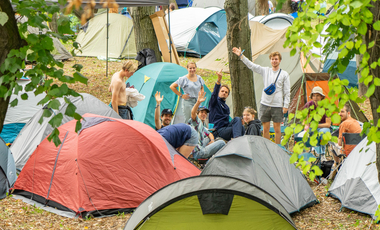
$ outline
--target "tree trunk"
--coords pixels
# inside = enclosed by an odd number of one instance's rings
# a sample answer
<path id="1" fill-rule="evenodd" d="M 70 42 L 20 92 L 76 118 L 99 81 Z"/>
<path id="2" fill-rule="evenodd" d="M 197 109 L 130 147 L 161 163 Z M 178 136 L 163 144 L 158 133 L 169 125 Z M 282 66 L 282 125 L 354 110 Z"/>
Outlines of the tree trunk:
<path id="1" fill-rule="evenodd" d="M 375 41 L 373 48 L 367 51 L 371 54 L 368 64 L 370 66 L 372 63 L 377 62 L 380 56 L 380 33 L 374 29 L 372 25 L 369 25 L 367 34 L 365 36 L 365 41 L 368 48 L 369 42 Z M 370 100 L 371 108 L 373 116 L 374 126 L 377 126 L 378 121 L 380 117 L 380 113 L 377 112 L 377 108 L 379 107 L 380 103 L 380 87 L 376 85 L 375 91 L 371 97 L 370 95 Z M 380 1 L 373 2 L 372 0 L 371 4 L 375 7 L 370 8 L 370 9 L 374 16 L 375 20 L 378 20 L 378 16 L 380 11 Z M 378 179 L 380 183 L 380 143 L 376 143 L 376 164 L 378 172 Z M 371 69 L 370 75 L 371 74 L 376 78 L 380 78 L 380 70 L 379 65 L 376 69 Z M 373 80 L 369 85 L 374 84 Z"/>
<path id="2" fill-rule="evenodd" d="M 276 4 L 276 13 L 281 13 L 288 14 L 292 13 L 291 4 L 291 0 L 287 0 L 282 6 L 281 9 L 278 9 L 278 4 Z"/>
<path id="3" fill-rule="evenodd" d="M 0 23 L 0 66 L 3 64 L 9 52 L 13 49 L 17 49 L 21 48 L 21 46 L 25 45 L 25 41 L 22 40 L 19 34 L 17 24 L 15 17 L 15 13 L 12 8 L 10 1 L 0 1 L 0 12 L 6 13 L 8 17 L 8 21 L 2 26 Z M 0 96 L 0 132 L 1 132 L 5 118 L 6 113 L 8 108 L 10 97 L 4 98 Z M 2 84 L 8 89 L 10 88 L 9 84 Z M 3 77 L 3 73 L 0 71 L 0 78 Z"/>
<path id="4" fill-rule="evenodd" d="M 256 106 L 254 89 L 253 74 L 251 70 L 246 67 L 239 57 L 232 53 L 232 47 L 240 47 L 245 50 L 244 55 L 251 60 L 251 34 L 248 22 L 248 7 L 247 0 L 226 0 L 225 3 L 224 8 L 226 12 L 227 22 L 227 38 L 228 56 L 232 89 L 233 109 L 234 115 L 242 114 L 245 106 L 251 106 L 257 110 Z"/>
<path id="5" fill-rule="evenodd" d="M 58 23 L 57 25 L 58 18 L 58 14 L 56 13 L 54 13 L 52 17 L 52 21 L 49 23 L 49 27 L 52 32 L 57 33 L 58 33 Z"/>
<path id="6" fill-rule="evenodd" d="M 256 0 L 255 7 L 255 16 L 266 15 L 270 14 L 269 13 L 269 9 L 268 0 Z M 226 1 L 227 3 L 227 0 Z"/>
<path id="7" fill-rule="evenodd" d="M 130 7 L 130 14 L 133 20 L 135 38 L 136 48 L 137 52 L 145 48 L 149 48 L 155 51 L 156 58 L 159 63 L 162 61 L 161 56 L 158 45 L 158 41 L 155 32 L 152 22 L 149 16 L 155 13 L 155 9 L 154 5 L 149 7 Z"/>
<path id="8" fill-rule="evenodd" d="M 360 83 L 359 81 L 361 77 L 360 72 L 357 73 L 358 79 L 358 95 L 361 96 L 365 95 L 367 91 L 368 87 L 363 83 Z M 360 64 L 362 60 L 363 56 L 361 53 L 360 55 L 356 55 L 356 64 L 358 70 L 360 65 Z"/>

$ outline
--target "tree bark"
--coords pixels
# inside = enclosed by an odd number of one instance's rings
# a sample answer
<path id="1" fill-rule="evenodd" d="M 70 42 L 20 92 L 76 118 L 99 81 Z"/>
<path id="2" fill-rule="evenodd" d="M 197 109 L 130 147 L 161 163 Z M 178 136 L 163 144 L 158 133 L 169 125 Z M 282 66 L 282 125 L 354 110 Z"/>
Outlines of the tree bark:
<path id="1" fill-rule="evenodd" d="M 0 12 L 6 13 L 8 17 L 8 21 L 2 26 L 0 23 L 0 66 L 3 64 L 9 52 L 13 49 L 18 49 L 25 45 L 25 41 L 22 40 L 19 34 L 17 24 L 15 17 L 15 13 L 11 5 L 10 1 L 0 1 Z M 0 133 L 2 129 L 4 122 L 10 99 L 10 97 L 5 98 L 0 97 Z M 11 88 L 9 84 L 2 84 L 8 89 Z M 0 79 L 4 75 L 1 71 L 0 73 Z"/>
<path id="2" fill-rule="evenodd" d="M 245 106 L 251 106 L 256 110 L 256 105 L 254 88 L 253 75 L 252 71 L 245 66 L 238 56 L 232 53 L 232 47 L 240 47 L 245 50 L 244 55 L 251 60 L 251 34 L 248 22 L 248 5 L 247 0 L 226 0 L 225 3 L 224 8 L 226 12 L 227 22 L 227 39 L 228 55 L 230 72 L 232 89 L 233 111 L 235 115 L 242 114 Z"/>
<path id="3" fill-rule="evenodd" d="M 365 95 L 366 93 L 368 88 L 364 83 L 360 83 L 359 81 L 361 77 L 361 76 L 360 72 L 357 73 L 358 79 L 358 95 L 361 96 Z M 356 55 L 356 64 L 358 70 L 360 65 L 360 64 L 363 58 L 363 56 L 361 53 L 360 55 Z"/>
<path id="4" fill-rule="evenodd" d="M 269 9 L 268 0 L 256 0 L 255 7 L 255 16 L 266 15 L 270 14 L 269 13 Z"/>
<path id="5" fill-rule="evenodd" d="M 287 0 L 284 4 L 283 2 L 282 8 L 280 9 L 277 8 L 279 6 L 276 4 L 276 13 L 283 13 L 288 14 L 292 13 L 291 4 L 291 0 Z"/>
<path id="6" fill-rule="evenodd" d="M 145 48 L 149 48 L 155 51 L 156 58 L 159 63 L 162 61 L 161 56 L 158 45 L 158 41 L 155 32 L 152 22 L 149 16 L 155 13 L 155 9 L 154 5 L 149 7 L 130 7 L 130 14 L 133 20 L 135 38 L 136 48 L 137 52 Z"/>
<path id="7" fill-rule="evenodd" d="M 368 31 L 365 37 L 365 41 L 368 48 L 369 42 L 375 41 L 375 45 L 370 49 L 366 51 L 370 53 L 370 58 L 368 63 L 369 67 L 372 63 L 377 62 L 380 56 L 380 33 L 374 29 L 372 25 L 368 25 Z M 380 103 L 380 87 L 376 85 L 375 90 L 372 96 L 369 97 L 370 101 L 373 118 L 374 126 L 377 126 L 378 121 L 380 117 L 380 113 L 377 112 L 377 108 L 379 107 Z M 375 6 L 370 9 L 374 17 L 374 22 L 380 19 L 380 1 L 373 2 L 372 0 L 371 4 Z M 378 179 L 380 183 L 380 143 L 376 143 L 376 164 L 378 172 Z M 370 74 L 372 74 L 374 78 L 380 78 L 380 69 L 378 65 L 375 69 L 370 68 Z M 373 80 L 369 85 L 374 84 Z"/>

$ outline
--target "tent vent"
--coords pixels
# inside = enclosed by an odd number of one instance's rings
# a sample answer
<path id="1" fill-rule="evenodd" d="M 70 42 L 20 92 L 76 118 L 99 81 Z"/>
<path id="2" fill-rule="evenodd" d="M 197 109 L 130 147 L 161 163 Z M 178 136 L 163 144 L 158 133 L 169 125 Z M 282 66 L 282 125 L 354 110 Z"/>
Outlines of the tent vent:
<path id="1" fill-rule="evenodd" d="M 202 210 L 203 215 L 208 214 L 221 214 L 228 215 L 233 199 L 234 195 L 232 194 L 213 192 L 208 192 L 210 193 L 205 193 L 198 195 L 198 199 Z"/>

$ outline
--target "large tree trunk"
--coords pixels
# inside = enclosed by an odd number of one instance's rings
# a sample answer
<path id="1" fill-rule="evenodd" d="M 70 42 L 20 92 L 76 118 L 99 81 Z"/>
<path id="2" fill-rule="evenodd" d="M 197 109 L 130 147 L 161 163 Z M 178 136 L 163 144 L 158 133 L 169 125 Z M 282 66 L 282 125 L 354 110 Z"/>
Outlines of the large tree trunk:
<path id="1" fill-rule="evenodd" d="M 227 22 L 227 38 L 228 56 L 232 89 L 233 109 L 234 115 L 242 114 L 245 106 L 251 106 L 256 110 L 253 76 L 252 71 L 247 68 L 244 63 L 240 61 L 239 57 L 232 53 L 232 47 L 240 47 L 245 50 L 244 55 L 250 59 L 251 59 L 251 35 L 247 17 L 248 13 L 248 7 L 247 0 L 226 0 L 224 7 L 226 12 Z"/>
<path id="2" fill-rule="evenodd" d="M 17 49 L 22 48 L 20 47 L 26 43 L 22 40 L 19 34 L 17 24 L 15 17 L 15 13 L 12 8 L 10 1 L 0 1 L 0 12 L 6 13 L 8 17 L 8 21 L 2 26 L 0 23 L 0 66 L 3 64 L 9 52 L 13 49 Z M 5 118 L 6 113 L 8 108 L 10 97 L 4 98 L 0 96 L 0 132 L 1 132 Z M 9 89 L 9 84 L 2 84 Z M 3 77 L 3 73 L 0 71 L 0 78 Z"/>
<path id="3" fill-rule="evenodd" d="M 255 16 L 266 15 L 270 14 L 269 13 L 269 9 L 268 0 L 256 0 L 255 7 Z M 227 0 L 226 1 L 227 3 Z"/>
<path id="4" fill-rule="evenodd" d="M 155 32 L 152 22 L 149 16 L 155 13 L 155 6 L 151 6 L 147 7 L 130 7 L 130 13 L 133 20 L 135 38 L 136 48 L 137 52 L 145 48 L 149 48 L 155 51 L 156 58 L 159 63 L 162 61 L 161 56 L 158 45 L 158 41 Z"/>
<path id="5" fill-rule="evenodd" d="M 368 26 L 368 31 L 365 37 L 365 41 L 367 46 L 368 46 L 370 42 L 375 41 L 375 44 L 371 50 L 368 50 L 371 54 L 368 64 L 370 66 L 372 63 L 377 62 L 380 56 L 380 33 L 374 29 L 372 25 Z M 369 98 L 370 100 L 371 108 L 373 116 L 374 126 L 377 126 L 378 121 L 380 117 L 380 113 L 377 112 L 377 108 L 379 107 L 380 103 L 380 87 L 377 86 L 373 95 Z M 380 183 L 380 143 L 376 143 L 376 164 L 378 172 L 378 179 Z M 370 9 L 373 14 L 377 16 L 380 10 L 380 1 L 373 2 L 372 0 L 371 4 L 375 6 Z M 370 75 L 371 74 L 376 78 L 380 78 L 380 70 L 379 65 L 376 69 L 371 69 Z M 369 85 L 374 84 L 373 80 Z"/>

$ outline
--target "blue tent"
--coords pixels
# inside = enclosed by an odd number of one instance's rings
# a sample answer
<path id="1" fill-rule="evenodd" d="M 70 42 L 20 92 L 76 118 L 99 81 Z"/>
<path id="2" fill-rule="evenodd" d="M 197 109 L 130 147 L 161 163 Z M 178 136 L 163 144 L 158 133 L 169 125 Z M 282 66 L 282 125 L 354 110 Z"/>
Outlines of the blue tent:
<path id="1" fill-rule="evenodd" d="M 172 109 L 176 115 L 181 113 L 179 106 L 179 97 L 168 87 L 180 77 L 186 75 L 188 72 L 186 68 L 173 63 L 157 62 L 146 66 L 137 71 L 133 76 L 125 82 L 128 83 L 136 89 L 142 94 L 145 95 L 145 99 L 139 102 L 137 106 L 131 109 L 134 115 L 134 119 L 149 125 L 153 128 L 155 127 L 154 118 L 154 114 L 156 103 L 154 95 L 158 90 L 164 98 L 160 105 L 161 111 L 164 109 Z M 205 87 L 207 100 L 203 104 L 207 105 L 210 97 L 211 97 L 211 93 L 206 85 Z M 144 84 L 144 80 L 148 77 L 149 79 Z"/>
<path id="2" fill-rule="evenodd" d="M 0 199 L 1 199 L 5 198 L 7 193 L 8 193 L 10 188 L 13 187 L 14 184 L 17 178 L 15 164 L 13 156 L 10 150 L 6 145 L 3 139 L 0 138 Z"/>
<path id="3" fill-rule="evenodd" d="M 178 6 L 178 8 L 184 8 L 188 6 L 189 4 L 188 0 L 176 0 L 176 2 Z"/>
<path id="4" fill-rule="evenodd" d="M 349 83 L 348 87 L 358 87 L 358 78 L 356 72 L 357 68 L 356 63 L 356 59 L 354 58 L 349 61 L 349 62 L 346 69 L 343 73 L 338 73 L 338 75 L 341 80 L 346 79 L 350 82 Z M 325 61 L 322 72 L 327 73 L 329 69 L 337 59 L 339 53 L 338 52 L 334 52 L 328 56 Z"/>

